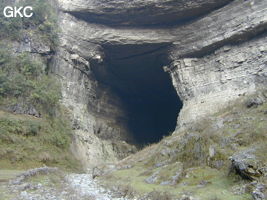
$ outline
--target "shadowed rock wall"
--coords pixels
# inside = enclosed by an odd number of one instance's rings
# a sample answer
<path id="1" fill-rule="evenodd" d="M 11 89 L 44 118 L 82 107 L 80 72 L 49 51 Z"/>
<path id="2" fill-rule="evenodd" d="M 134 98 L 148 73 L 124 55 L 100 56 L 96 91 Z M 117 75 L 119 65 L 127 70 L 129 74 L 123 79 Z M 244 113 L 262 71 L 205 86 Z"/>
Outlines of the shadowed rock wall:
<path id="1" fill-rule="evenodd" d="M 164 57 L 165 70 L 169 72 L 174 86 L 184 105 L 179 117 L 177 128 L 215 112 L 226 105 L 228 101 L 234 99 L 240 95 L 245 95 L 262 87 L 266 84 L 266 49 L 264 45 L 266 41 L 267 17 L 266 13 L 267 2 L 263 0 L 242 1 L 244 0 L 226 1 L 204 0 L 196 1 L 143 1 L 139 0 L 131 1 L 93 1 L 77 0 L 73 1 L 59 0 L 60 10 L 59 23 L 61 27 L 61 43 L 55 65 L 55 71 L 61 78 L 63 89 L 63 102 L 70 110 L 73 116 L 74 129 L 85 133 L 84 135 L 93 134 L 107 141 L 130 141 L 131 139 L 126 123 L 127 117 L 120 98 L 111 90 L 103 85 L 96 79 L 95 72 L 107 73 L 107 66 L 105 61 L 110 57 L 116 60 L 138 57 L 146 55 Z M 94 159 L 88 161 L 96 160 L 103 155 L 110 158 L 117 157 L 116 152 L 109 150 L 100 152 L 96 155 L 89 150 L 85 150 L 87 158 L 94 154 Z M 90 147 L 90 142 L 84 143 Z M 111 55 L 106 54 L 111 51 Z"/>

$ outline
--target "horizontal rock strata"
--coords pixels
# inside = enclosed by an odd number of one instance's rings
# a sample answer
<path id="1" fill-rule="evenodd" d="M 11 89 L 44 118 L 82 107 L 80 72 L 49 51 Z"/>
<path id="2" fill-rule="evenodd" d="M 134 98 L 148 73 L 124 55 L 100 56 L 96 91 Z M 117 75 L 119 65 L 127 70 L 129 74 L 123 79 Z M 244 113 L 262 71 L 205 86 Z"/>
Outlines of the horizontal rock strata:
<path id="1" fill-rule="evenodd" d="M 129 136 L 126 123 L 127 116 L 119 99 L 106 85 L 98 81 L 95 76 L 95 71 L 106 73 L 106 58 L 117 60 L 145 56 L 149 54 L 157 56 L 163 56 L 167 58 L 164 62 L 179 96 L 184 103 L 184 107 L 180 114 L 177 128 L 192 121 L 215 112 L 240 95 L 247 94 L 258 89 L 266 84 L 266 51 L 267 7 L 267 1 L 261 0 L 244 1 L 240 0 L 232 1 L 228 0 L 220 1 L 215 0 L 181 1 L 169 0 L 165 1 L 153 0 L 144 1 L 140 0 L 128 1 L 106 1 L 102 0 L 94 1 L 77 0 L 71 1 L 59 0 L 60 10 L 59 22 L 61 30 L 60 37 L 61 41 L 54 67 L 54 71 L 58 74 L 62 82 L 63 103 L 69 108 L 73 116 L 73 127 L 78 131 L 83 131 L 97 135 L 101 138 L 107 140 L 117 139 L 126 141 Z"/>

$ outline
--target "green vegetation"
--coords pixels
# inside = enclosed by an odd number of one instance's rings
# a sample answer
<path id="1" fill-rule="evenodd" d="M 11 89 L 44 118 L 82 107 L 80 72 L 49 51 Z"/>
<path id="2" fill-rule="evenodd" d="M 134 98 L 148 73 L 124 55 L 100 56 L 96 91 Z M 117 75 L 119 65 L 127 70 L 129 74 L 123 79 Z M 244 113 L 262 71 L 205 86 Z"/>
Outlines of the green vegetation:
<path id="1" fill-rule="evenodd" d="M 66 170 L 79 170 L 81 167 L 70 152 L 71 134 L 71 130 L 66 113 L 59 102 L 61 97 L 60 85 L 55 77 L 49 73 L 49 67 L 46 63 L 47 58 L 26 52 L 16 53 L 10 44 L 24 40 L 26 37 L 50 47 L 51 51 L 55 50 L 57 43 L 57 18 L 55 9 L 50 5 L 48 1 L 40 0 L 24 0 L 19 2 L 17 6 L 29 5 L 33 7 L 34 15 L 30 18 L 4 18 L 2 12 L 0 15 L 0 111 L 0 169 L 26 169 L 45 165 L 52 166 L 56 166 Z M 0 1 L 1 8 L 11 4 L 9 0 Z M 21 110 L 16 114 L 12 113 L 15 110 Z"/>
<path id="2" fill-rule="evenodd" d="M 19 18 L 21 17 L 13 18 L 5 18 L 1 12 L 0 17 L 0 39 L 21 40 L 25 32 L 26 33 L 32 35 L 40 35 L 42 41 L 49 44 L 52 49 L 56 47 L 58 39 L 57 32 L 58 34 L 57 23 L 57 18 L 55 9 L 47 1 L 41 0 L 23 0 L 16 6 L 23 6 L 29 5 L 33 7 L 33 11 L 34 13 L 33 17 L 29 18 Z M 0 1 L 0 7 L 3 8 L 8 5 L 11 6 L 9 1 Z"/>
<path id="3" fill-rule="evenodd" d="M 40 172 L 31 176 L 27 177 L 24 181 L 26 185 L 28 184 L 32 185 L 37 186 L 41 184 L 42 188 L 46 188 L 46 191 L 50 191 L 52 189 L 58 192 L 58 193 L 62 193 L 64 190 L 66 191 L 65 179 L 64 178 L 66 174 L 62 171 L 58 170 L 54 172 L 44 173 Z M 26 171 L 10 170 L 1 170 L 0 168 L 0 199 L 2 200 L 6 200 L 17 199 L 18 195 L 21 191 L 14 190 L 14 189 L 7 186 L 9 181 L 16 178 L 16 176 L 20 175 Z M 30 189 L 26 189 L 28 193 L 31 193 L 36 191 L 36 189 L 28 188 Z M 73 191 L 69 191 L 70 194 Z M 68 195 L 67 193 L 66 196 Z"/>
<path id="4" fill-rule="evenodd" d="M 59 85 L 54 77 L 45 73 L 45 66 L 40 62 L 36 61 L 32 58 L 28 54 L 24 53 L 17 55 L 12 55 L 7 48 L 0 48 L 0 94 L 1 100 L 0 105 L 2 104 L 6 105 L 6 102 L 13 104 L 19 101 L 34 105 L 40 109 L 46 114 L 53 115 L 60 98 L 60 89 Z"/>
<path id="5" fill-rule="evenodd" d="M 12 179 L 13 179 L 17 176 L 23 172 L 24 171 L 18 170 L 1 170 L 0 168 L 0 199 L 2 200 L 6 200 L 15 199 L 15 197 L 14 193 L 9 193 L 7 192 L 8 190 L 6 185 L 4 184 L 6 183 Z M 1 167 L 1 163 L 0 165 Z"/>
<path id="6" fill-rule="evenodd" d="M 42 166 L 44 164 L 51 166 L 60 166 L 63 168 L 78 168 L 77 163 L 71 155 L 69 149 L 71 138 L 71 129 L 59 103 L 60 97 L 60 89 L 59 85 L 54 77 L 45 73 L 45 66 L 40 62 L 36 61 L 27 54 L 12 55 L 8 50 L 0 49 L 0 107 L 5 110 L 8 107 L 21 104 L 35 108 L 42 118 L 38 118 L 24 115 L 16 115 L 2 111 L 0 114 L 0 164 L 1 168 L 22 168 Z"/>
<path id="7" fill-rule="evenodd" d="M 124 160 L 119 163 L 121 170 L 116 170 L 99 179 L 111 189 L 116 184 L 120 190 L 125 191 L 127 196 L 129 192 L 141 195 L 152 193 L 152 199 L 158 199 L 158 195 L 163 195 L 161 199 L 175 199 L 185 194 L 202 199 L 212 200 L 217 199 L 241 200 L 251 199 L 252 186 L 248 180 L 244 180 L 239 176 L 230 170 L 231 162 L 228 158 L 237 153 L 253 149 L 253 153 L 251 163 L 255 168 L 260 169 L 267 166 L 267 160 L 265 152 L 267 148 L 267 102 L 250 107 L 246 106 L 248 102 L 260 96 L 267 98 L 267 90 L 262 90 L 251 96 L 241 97 L 230 105 L 207 119 L 202 120 L 193 124 L 185 130 L 179 131 L 170 136 L 166 137 L 158 144 L 151 145 L 134 155 Z M 151 177 L 156 177 L 155 181 L 151 182 L 150 184 L 144 181 Z M 266 183 L 266 179 L 262 177 L 257 180 Z M 171 180 L 179 173 L 179 178 L 174 181 Z M 123 166 L 132 166 L 127 168 Z"/>
<path id="8" fill-rule="evenodd" d="M 0 170 L 0 182 L 3 182 L 8 181 L 14 178 L 18 175 L 22 173 L 24 171 L 16 170 Z"/>
<path id="9" fill-rule="evenodd" d="M 16 115 L 1 111 L 0 114 L 0 165 L 2 169 L 26 169 L 34 167 L 39 167 L 44 165 L 51 166 L 57 166 L 63 169 L 70 170 L 78 170 L 80 167 L 69 151 L 69 147 L 71 139 L 71 131 L 66 119 L 63 119 L 62 115 L 56 118 L 39 118 L 23 115 Z"/>
<path id="10" fill-rule="evenodd" d="M 158 195 L 163 195 L 166 199 L 177 199 L 174 197 L 180 197 L 184 194 L 189 194 L 198 198 L 208 200 L 218 199 L 219 200 L 227 199 L 232 200 L 250 200 L 251 198 L 250 194 L 246 193 L 241 195 L 237 195 L 233 193 L 232 189 L 236 183 L 235 179 L 227 176 L 224 172 L 214 169 L 207 167 L 199 167 L 193 168 L 186 170 L 187 176 L 182 182 L 175 185 L 148 184 L 143 180 L 148 177 L 139 173 L 145 170 L 144 169 L 143 166 L 136 166 L 130 169 L 116 171 L 107 177 L 103 178 L 102 182 L 106 184 L 107 186 L 114 187 L 114 184 L 118 186 L 120 190 L 125 191 L 128 196 L 130 192 L 136 195 L 142 195 L 150 193 L 157 191 Z M 159 196 L 155 196 L 153 200 L 157 200 Z M 164 171 L 168 174 L 170 172 Z M 162 169 L 156 169 L 160 171 Z M 127 186 L 127 190 L 125 189 Z"/>

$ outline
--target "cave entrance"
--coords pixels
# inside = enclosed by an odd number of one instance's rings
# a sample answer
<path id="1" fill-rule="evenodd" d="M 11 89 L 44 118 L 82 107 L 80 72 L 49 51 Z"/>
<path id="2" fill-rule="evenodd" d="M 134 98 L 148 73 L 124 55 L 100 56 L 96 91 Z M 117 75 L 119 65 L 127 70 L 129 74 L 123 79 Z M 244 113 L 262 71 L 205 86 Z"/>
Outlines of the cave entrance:
<path id="1" fill-rule="evenodd" d="M 106 83 L 121 100 L 127 115 L 127 124 L 136 145 L 141 146 L 160 141 L 164 136 L 168 135 L 175 130 L 177 119 L 179 112 L 182 107 L 182 103 L 178 96 L 168 73 L 164 72 L 163 66 L 166 65 L 167 60 L 163 50 L 166 48 L 159 46 L 150 46 L 146 47 L 142 46 L 135 47 L 129 46 L 117 47 L 111 46 L 113 47 L 105 47 L 106 54 L 105 67 L 107 70 L 107 76 L 102 77 Z"/>

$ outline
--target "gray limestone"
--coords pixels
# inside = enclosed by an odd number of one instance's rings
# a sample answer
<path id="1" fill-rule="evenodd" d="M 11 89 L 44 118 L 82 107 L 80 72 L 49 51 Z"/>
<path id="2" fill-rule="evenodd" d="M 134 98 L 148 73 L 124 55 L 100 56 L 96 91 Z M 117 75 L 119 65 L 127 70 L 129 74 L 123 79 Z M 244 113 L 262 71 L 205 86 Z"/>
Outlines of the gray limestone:
<path id="1" fill-rule="evenodd" d="M 114 60 L 137 55 L 141 56 L 152 52 L 156 56 L 167 55 L 169 64 L 164 68 L 170 75 L 175 88 L 184 105 L 177 123 L 177 129 L 216 112 L 241 95 L 247 95 L 265 86 L 267 81 L 266 31 L 267 27 L 267 1 L 261 0 L 242 1 L 244 0 L 228 1 L 205 0 L 193 1 L 154 0 L 112 1 L 59 0 L 60 45 L 54 63 L 54 72 L 60 77 L 62 84 L 63 103 L 70 111 L 72 115 L 73 127 L 77 133 L 75 149 L 87 158 L 87 162 L 93 163 L 90 156 L 97 160 L 107 157 L 112 159 L 117 157 L 108 146 L 112 146 L 112 140 L 118 141 L 131 140 L 127 124 L 127 115 L 123 109 L 122 102 L 108 87 L 97 80 L 94 73 L 96 69 L 105 75 L 106 48 L 124 49 L 121 53 L 113 57 Z M 90 149 L 102 149 L 103 144 L 105 148 L 100 153 Z M 107 142 L 111 145 L 104 145 L 103 141 Z M 95 138 L 90 141 L 87 137 Z M 92 148 L 92 143 L 97 145 Z"/>

